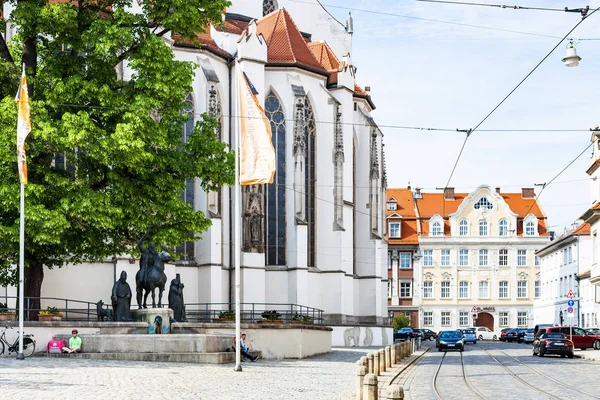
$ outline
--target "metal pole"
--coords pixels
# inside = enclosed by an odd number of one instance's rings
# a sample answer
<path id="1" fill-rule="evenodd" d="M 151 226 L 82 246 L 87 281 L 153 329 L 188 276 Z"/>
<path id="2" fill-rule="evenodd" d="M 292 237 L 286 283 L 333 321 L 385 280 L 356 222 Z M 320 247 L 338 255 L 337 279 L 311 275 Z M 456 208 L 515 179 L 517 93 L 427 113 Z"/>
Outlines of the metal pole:
<path id="1" fill-rule="evenodd" d="M 23 347 L 23 337 L 24 301 L 24 231 L 24 202 L 25 198 L 24 185 L 25 184 L 21 183 L 20 190 L 20 243 L 19 266 L 19 347 L 17 357 L 18 360 L 24 360 Z"/>
<path id="2" fill-rule="evenodd" d="M 235 275 L 235 316 L 236 320 L 235 327 L 236 353 L 236 363 L 234 371 L 238 372 L 242 371 L 241 363 L 240 322 L 240 259 L 241 261 L 240 246 L 241 232 L 240 225 L 241 221 L 240 206 L 240 196 L 241 192 L 240 183 L 240 156 L 241 146 L 240 121 L 238 117 L 236 123 L 235 136 L 236 134 L 235 145 L 236 150 L 235 159 L 235 174 L 234 197 L 234 213 L 233 217 L 234 221 L 234 253 Z M 236 103 L 239 115 L 239 106 L 238 101 L 240 93 L 239 92 L 241 84 L 239 73 L 236 73 L 236 80 L 238 83 L 238 89 L 236 92 Z"/>

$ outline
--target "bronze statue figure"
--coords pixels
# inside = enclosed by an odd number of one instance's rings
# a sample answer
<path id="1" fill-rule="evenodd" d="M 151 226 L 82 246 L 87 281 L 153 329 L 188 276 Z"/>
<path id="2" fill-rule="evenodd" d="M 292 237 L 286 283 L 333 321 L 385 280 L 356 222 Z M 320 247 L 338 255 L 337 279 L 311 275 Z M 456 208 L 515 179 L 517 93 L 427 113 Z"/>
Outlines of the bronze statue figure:
<path id="1" fill-rule="evenodd" d="M 113 287 L 111 299 L 113 308 L 113 321 L 131 321 L 130 311 L 132 292 L 130 286 L 126 281 L 127 277 L 127 273 L 123 270 L 121 273 L 120 279 L 116 281 Z"/>
<path id="2" fill-rule="evenodd" d="M 138 242 L 138 247 L 141 253 L 140 262 L 140 268 L 136 275 L 136 298 L 139 310 L 142 308 L 142 296 L 146 278 L 149 270 L 153 268 L 155 261 L 158 256 L 158 253 L 155 248 L 155 243 L 150 241 L 147 248 L 143 248 L 143 243 L 150 233 L 150 226 L 147 231 Z M 146 308 L 145 301 L 144 302 L 144 308 Z"/>
<path id="3" fill-rule="evenodd" d="M 168 298 L 169 302 L 169 308 L 173 309 L 174 315 L 174 319 L 178 322 L 183 322 L 186 320 L 185 315 L 185 310 L 183 298 L 183 291 L 184 285 L 181 281 L 180 274 L 176 274 L 176 278 L 171 281 L 169 294 Z"/>
<path id="4" fill-rule="evenodd" d="M 162 296 L 167 280 L 166 274 L 164 273 L 165 265 L 164 267 L 165 262 L 171 261 L 171 256 L 168 252 L 160 251 L 154 261 L 153 266 L 146 271 L 144 280 L 140 282 L 140 291 L 144 290 L 143 302 L 142 307 L 147 309 L 147 300 L 148 294 L 152 293 L 152 309 L 157 307 L 155 296 L 155 289 L 159 289 L 158 307 L 162 308 Z"/>

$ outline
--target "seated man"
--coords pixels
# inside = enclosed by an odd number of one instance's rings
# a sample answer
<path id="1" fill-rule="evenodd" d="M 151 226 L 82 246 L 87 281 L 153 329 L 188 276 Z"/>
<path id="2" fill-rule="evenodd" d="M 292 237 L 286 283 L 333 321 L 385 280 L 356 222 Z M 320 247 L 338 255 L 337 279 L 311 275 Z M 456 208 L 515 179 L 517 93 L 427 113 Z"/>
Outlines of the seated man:
<path id="1" fill-rule="evenodd" d="M 259 358 L 257 357 L 253 357 L 249 354 L 248 353 L 249 349 L 246 346 L 245 342 L 246 334 L 241 334 L 242 338 L 240 343 L 241 351 L 242 361 L 245 361 L 245 359 L 248 359 L 254 362 Z M 233 341 L 232 351 L 235 352 L 236 350 L 236 340 L 234 336 Z"/>
<path id="2" fill-rule="evenodd" d="M 67 346 L 62 349 L 63 353 L 70 353 L 81 352 L 82 339 L 78 336 L 78 332 L 75 328 L 72 332 L 72 336 L 69 340 L 68 348 Z"/>

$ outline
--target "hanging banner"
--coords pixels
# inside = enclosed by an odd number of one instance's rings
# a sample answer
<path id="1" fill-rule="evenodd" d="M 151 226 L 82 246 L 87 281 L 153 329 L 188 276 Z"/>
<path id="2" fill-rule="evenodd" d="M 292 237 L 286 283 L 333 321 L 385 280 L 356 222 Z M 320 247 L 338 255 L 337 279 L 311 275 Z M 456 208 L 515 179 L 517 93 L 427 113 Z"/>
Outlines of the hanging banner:
<path id="1" fill-rule="evenodd" d="M 18 166 L 19 175 L 21 184 L 27 184 L 27 165 L 25 147 L 25 139 L 31 130 L 30 115 L 30 108 L 27 84 L 24 67 L 23 70 L 20 87 L 15 100 L 18 105 L 18 115 L 17 138 Z"/>
<path id="2" fill-rule="evenodd" d="M 265 114 L 264 110 L 260 105 L 256 96 L 257 92 L 249 80 L 245 73 L 240 73 L 239 80 L 240 105 L 241 147 L 240 151 L 241 155 L 241 162 L 240 185 L 247 185 L 272 183 L 274 174 L 276 169 L 275 164 L 275 152 L 272 143 L 272 135 L 270 123 Z"/>

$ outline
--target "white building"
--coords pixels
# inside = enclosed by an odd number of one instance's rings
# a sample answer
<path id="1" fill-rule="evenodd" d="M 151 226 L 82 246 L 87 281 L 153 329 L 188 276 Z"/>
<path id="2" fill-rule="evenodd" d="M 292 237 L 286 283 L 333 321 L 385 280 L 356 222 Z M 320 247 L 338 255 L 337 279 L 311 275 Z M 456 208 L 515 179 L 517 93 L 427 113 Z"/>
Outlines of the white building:
<path id="1" fill-rule="evenodd" d="M 342 326 L 334 334 L 334 343 L 340 344 L 345 329 L 359 325 L 380 326 L 387 322 L 387 244 L 385 238 L 385 165 L 382 133 L 370 115 L 375 107 L 366 86 L 364 90 L 355 83 L 356 71 L 351 58 L 353 30 L 351 16 L 346 23 L 337 22 L 317 0 L 298 2 L 287 0 L 234 0 L 226 12 L 222 26 L 208 27 L 206 32 L 198 35 L 201 44 L 183 42 L 177 37 L 165 38 L 179 59 L 196 63 L 193 90 L 188 99 L 189 121 L 183 129 L 183 139 L 202 113 L 207 112 L 220 122 L 217 136 L 235 146 L 233 140 L 239 121 L 236 117 L 237 75 L 242 70 L 257 89 L 259 100 L 271 122 L 277 165 L 274 184 L 245 187 L 242 201 L 243 239 L 241 296 L 244 303 L 291 303 L 323 309 L 326 324 Z M 211 218 L 212 226 L 198 241 L 179 247 L 186 255 L 181 261 L 166 268 L 169 281 L 179 272 L 185 285 L 185 303 L 229 303 L 233 300 L 231 191 L 225 187 L 218 192 L 204 193 L 197 182 L 189 182 L 185 200 Z M 115 258 L 105 264 L 90 264 L 46 271 L 41 296 L 109 302 L 110 291 L 118 272 L 125 269 L 132 278 L 138 268 L 137 262 L 128 258 Z M 388 342 L 388 330 L 377 328 L 360 345 Z M 65 282 L 81 280 L 96 283 L 90 288 L 66 290 Z"/>
<path id="2" fill-rule="evenodd" d="M 587 273 L 589 279 L 590 241 L 590 229 L 589 224 L 582 224 L 571 231 L 550 242 L 547 246 L 537 251 L 536 254 L 540 259 L 539 281 L 541 285 L 541 295 L 536 298 L 534 306 L 534 323 L 571 324 L 578 326 L 583 326 L 582 322 L 590 313 L 595 314 L 593 297 L 590 304 L 589 285 L 586 279 L 579 280 L 578 276 Z M 573 299 L 573 313 L 568 313 L 568 300 L 567 295 L 571 289 L 577 298 Z"/>

